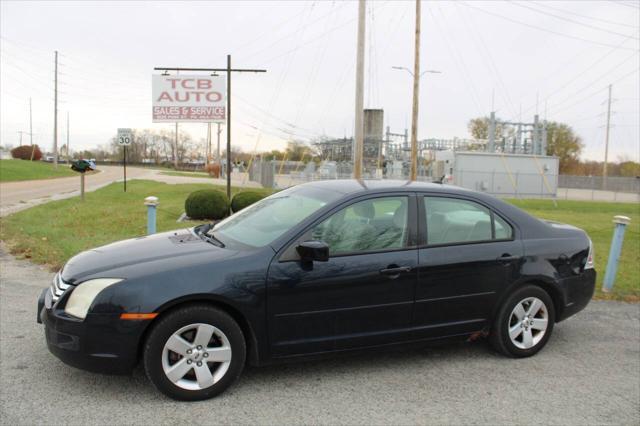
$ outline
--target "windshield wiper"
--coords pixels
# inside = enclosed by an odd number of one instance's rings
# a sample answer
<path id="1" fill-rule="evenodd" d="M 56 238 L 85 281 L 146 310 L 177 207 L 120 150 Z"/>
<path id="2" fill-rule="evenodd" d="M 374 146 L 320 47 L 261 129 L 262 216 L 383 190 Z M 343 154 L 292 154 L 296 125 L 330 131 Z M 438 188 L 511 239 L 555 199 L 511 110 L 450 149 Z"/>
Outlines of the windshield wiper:
<path id="1" fill-rule="evenodd" d="M 213 224 L 205 224 L 194 228 L 195 233 L 200 236 L 203 240 L 222 248 L 226 245 L 212 234 L 210 234 L 207 232 L 213 228 Z"/>

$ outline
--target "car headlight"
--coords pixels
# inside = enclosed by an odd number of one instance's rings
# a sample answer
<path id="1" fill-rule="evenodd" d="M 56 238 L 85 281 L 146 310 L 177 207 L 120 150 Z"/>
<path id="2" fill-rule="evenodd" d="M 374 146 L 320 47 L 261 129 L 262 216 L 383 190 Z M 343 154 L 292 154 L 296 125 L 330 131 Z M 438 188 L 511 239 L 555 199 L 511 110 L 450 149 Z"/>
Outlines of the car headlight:
<path id="1" fill-rule="evenodd" d="M 83 282 L 73 289 L 64 309 L 66 313 L 75 317 L 83 319 L 85 318 L 91 305 L 99 293 L 106 288 L 112 285 L 122 281 L 122 279 L 112 278 L 102 278 L 98 279 L 94 279 Z"/>

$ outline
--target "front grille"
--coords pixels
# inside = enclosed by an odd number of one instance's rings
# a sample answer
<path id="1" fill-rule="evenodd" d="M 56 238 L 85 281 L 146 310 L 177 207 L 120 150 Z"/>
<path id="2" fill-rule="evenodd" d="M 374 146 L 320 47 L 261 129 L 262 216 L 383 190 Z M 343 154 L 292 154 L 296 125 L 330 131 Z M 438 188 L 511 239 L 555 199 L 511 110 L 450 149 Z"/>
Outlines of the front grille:
<path id="1" fill-rule="evenodd" d="M 70 286 L 70 284 L 64 282 L 61 277 L 61 274 L 58 272 L 54 277 L 52 282 L 51 289 L 52 299 L 54 304 Z"/>

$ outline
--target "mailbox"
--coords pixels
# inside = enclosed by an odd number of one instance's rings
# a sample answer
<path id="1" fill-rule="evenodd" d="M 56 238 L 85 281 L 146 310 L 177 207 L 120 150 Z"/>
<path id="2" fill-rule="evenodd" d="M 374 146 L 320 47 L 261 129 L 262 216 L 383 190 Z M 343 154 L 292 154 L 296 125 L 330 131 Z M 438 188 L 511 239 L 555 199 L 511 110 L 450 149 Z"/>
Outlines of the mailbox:
<path id="1" fill-rule="evenodd" d="M 91 170 L 95 170 L 96 166 L 94 162 L 89 160 L 83 159 L 75 161 L 71 164 L 71 169 L 75 171 L 80 173 L 84 173 Z"/>

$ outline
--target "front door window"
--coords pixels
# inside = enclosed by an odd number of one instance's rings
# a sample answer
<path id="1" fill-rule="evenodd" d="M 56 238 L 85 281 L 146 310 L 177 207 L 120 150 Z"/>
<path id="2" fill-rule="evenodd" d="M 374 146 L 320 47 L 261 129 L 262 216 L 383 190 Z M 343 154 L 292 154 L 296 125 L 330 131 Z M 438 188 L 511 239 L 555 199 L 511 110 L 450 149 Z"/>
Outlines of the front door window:
<path id="1" fill-rule="evenodd" d="M 312 232 L 312 239 L 326 242 L 330 246 L 330 256 L 400 249 L 407 247 L 408 223 L 408 197 L 404 196 L 369 199 L 355 203 L 339 211 L 315 227 Z"/>

